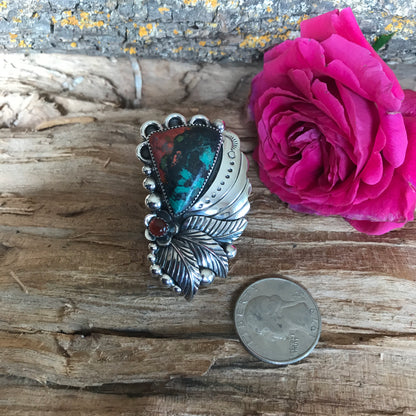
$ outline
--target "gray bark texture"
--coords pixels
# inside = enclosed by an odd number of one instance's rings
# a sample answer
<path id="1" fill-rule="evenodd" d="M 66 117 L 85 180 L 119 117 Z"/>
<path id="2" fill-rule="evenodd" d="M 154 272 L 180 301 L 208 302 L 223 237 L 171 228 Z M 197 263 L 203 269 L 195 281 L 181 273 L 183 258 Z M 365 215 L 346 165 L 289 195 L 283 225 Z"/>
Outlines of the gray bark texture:
<path id="1" fill-rule="evenodd" d="M 397 33 L 381 55 L 390 62 L 416 62 L 416 41 L 416 1 L 382 0 L 317 1 L 289 0 L 130 0 L 125 1 L 109 0 L 63 0 L 59 1 L 35 0 L 10 1 L 1 0 L 0 5 L 0 51 L 74 52 L 82 54 L 112 56 L 129 55 L 201 62 L 231 61 L 252 62 L 259 58 L 265 49 L 284 40 L 299 36 L 299 25 L 302 20 L 339 8 L 351 7 L 365 36 L 371 41 L 379 35 L 396 31 Z"/>

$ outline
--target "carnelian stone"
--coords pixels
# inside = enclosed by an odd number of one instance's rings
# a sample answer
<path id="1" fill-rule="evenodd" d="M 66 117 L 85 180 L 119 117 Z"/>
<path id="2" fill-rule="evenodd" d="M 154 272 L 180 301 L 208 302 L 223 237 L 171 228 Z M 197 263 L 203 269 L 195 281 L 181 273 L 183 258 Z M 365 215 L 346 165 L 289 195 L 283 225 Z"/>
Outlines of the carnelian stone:
<path id="1" fill-rule="evenodd" d="M 153 217 L 149 223 L 148 228 L 151 234 L 156 237 L 161 237 L 167 234 L 169 229 L 169 227 L 165 220 L 162 220 L 164 219 L 157 217 Z"/>

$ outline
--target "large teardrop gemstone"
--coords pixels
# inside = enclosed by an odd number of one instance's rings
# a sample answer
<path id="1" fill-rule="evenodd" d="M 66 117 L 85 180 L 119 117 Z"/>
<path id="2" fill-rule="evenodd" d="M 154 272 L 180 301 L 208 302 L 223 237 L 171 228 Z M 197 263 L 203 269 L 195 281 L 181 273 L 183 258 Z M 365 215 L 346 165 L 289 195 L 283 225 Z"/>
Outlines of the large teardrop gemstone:
<path id="1" fill-rule="evenodd" d="M 203 189 L 208 180 L 221 148 L 222 136 L 219 130 L 210 127 L 198 126 L 183 126 L 155 132 L 148 139 L 152 158 L 158 172 L 158 177 L 168 207 L 175 216 L 181 215 L 188 207 L 192 205 Z"/>

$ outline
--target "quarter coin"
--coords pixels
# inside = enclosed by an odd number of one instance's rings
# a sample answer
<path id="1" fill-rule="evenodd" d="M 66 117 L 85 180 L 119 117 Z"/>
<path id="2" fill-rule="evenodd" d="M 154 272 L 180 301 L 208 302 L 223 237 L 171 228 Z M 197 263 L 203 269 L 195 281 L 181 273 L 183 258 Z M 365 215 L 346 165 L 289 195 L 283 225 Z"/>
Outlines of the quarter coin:
<path id="1" fill-rule="evenodd" d="M 295 282 L 281 278 L 266 278 L 253 283 L 243 291 L 236 304 L 234 318 L 237 332 L 243 344 L 251 354 L 263 361 L 278 365 L 285 365 L 294 363 L 306 357 L 315 347 L 319 339 L 321 328 L 321 319 L 319 310 L 314 300 L 306 290 Z"/>

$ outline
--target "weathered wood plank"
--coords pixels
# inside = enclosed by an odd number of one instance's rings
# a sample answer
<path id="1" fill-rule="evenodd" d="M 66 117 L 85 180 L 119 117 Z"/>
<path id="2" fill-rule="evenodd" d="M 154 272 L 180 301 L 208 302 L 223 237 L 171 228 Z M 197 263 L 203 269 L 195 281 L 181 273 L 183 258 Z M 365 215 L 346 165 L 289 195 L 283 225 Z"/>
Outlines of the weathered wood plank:
<path id="1" fill-rule="evenodd" d="M 166 324 L 172 302 L 181 303 L 182 299 L 172 299 L 148 277 L 145 257 L 146 243 L 142 237 L 145 191 L 141 189 L 139 167 L 134 155 L 135 127 L 127 125 L 115 127 L 93 124 L 88 126 L 59 128 L 53 140 L 47 138 L 48 133 L 36 133 L 35 138 L 23 137 L 5 140 L 9 142 L 24 142 L 19 153 L 6 152 L 16 163 L 1 164 L 3 189 L 27 195 L 5 193 L 2 197 L 2 263 L 4 267 L 1 277 L 3 321 L 16 328 L 29 328 L 35 324 L 46 330 L 80 331 L 93 327 L 103 328 L 107 325 L 141 331 L 172 332 L 191 326 L 195 332 L 227 332 L 233 324 L 227 313 L 215 311 L 221 302 L 228 311 L 235 296 L 236 288 L 258 277 L 280 272 L 308 286 L 325 286 L 327 305 L 326 316 L 338 315 L 332 298 L 338 293 L 347 311 L 352 301 L 361 306 L 363 315 L 358 326 L 371 331 L 376 329 L 366 326 L 368 321 L 377 326 L 384 322 L 385 316 L 369 320 L 371 308 L 403 322 L 397 331 L 409 332 L 414 314 L 412 303 L 404 302 L 402 296 L 411 299 L 415 290 L 412 258 L 415 248 L 412 223 L 403 231 L 398 231 L 383 237 L 367 237 L 354 232 L 341 219 L 313 217 L 293 213 L 260 185 L 253 169 L 249 171 L 254 187 L 249 227 L 239 243 L 240 255 L 233 261 L 230 281 L 217 283 L 200 294 L 205 299 L 183 307 L 193 310 L 195 319 L 202 302 L 208 317 L 201 328 L 182 317 L 173 324 Z M 150 309 L 157 308 L 161 324 L 136 318 L 137 303 Z M 29 296 L 23 293 L 10 276 L 10 271 L 14 271 L 29 289 Z M 10 166 L 14 169 L 12 187 L 6 189 Z M 110 318 L 101 313 L 108 307 L 114 309 Z M 350 326 L 357 326 L 357 317 L 350 316 Z M 107 142 L 102 136 L 103 129 L 111 136 Z M 55 148 L 43 146 L 44 140 L 48 140 Z M 105 169 L 104 165 L 109 156 L 112 161 Z M 16 295 L 21 300 L 13 306 Z M 77 151 L 74 167 L 74 147 Z M 272 208 L 274 213 L 272 218 L 268 213 Z M 390 262 L 380 261 L 387 256 Z M 381 328 L 388 331 L 388 324 Z"/>
<path id="2" fill-rule="evenodd" d="M 357 233 L 343 219 L 315 217 L 292 212 L 260 183 L 254 163 L 250 164 L 249 176 L 253 186 L 249 226 L 237 242 L 238 256 L 232 261 L 228 280 L 217 280 L 189 303 L 166 292 L 148 275 L 147 244 L 143 236 L 146 192 L 140 185 L 143 178 L 135 153 L 140 122 L 153 118 L 161 120 L 171 111 L 181 111 L 187 116 L 200 112 L 212 118 L 224 118 L 229 128 L 239 133 L 248 156 L 254 145 L 254 128 L 248 121 L 239 95 L 247 86 L 238 86 L 232 77 L 209 98 L 209 104 L 198 103 L 216 78 L 202 68 L 187 68 L 189 89 L 182 104 L 179 76 L 171 96 L 173 105 L 167 103 L 130 110 L 110 105 L 102 112 L 81 111 L 84 116 L 94 116 L 95 122 L 57 126 L 40 131 L 0 130 L 0 412 L 5 415 L 84 414 L 214 415 L 257 414 L 320 415 L 335 414 L 416 414 L 416 274 L 416 222 L 378 238 Z M 239 343 L 233 324 L 233 309 L 237 298 L 247 285 L 261 278 L 280 274 L 303 284 L 315 298 L 322 312 L 323 332 L 317 348 L 304 362 L 279 369 L 257 361 Z M 152 102 L 151 90 L 143 91 L 142 100 Z M 154 104 L 161 101 L 165 87 L 160 86 Z M 244 80 L 244 71 L 237 74 Z"/>
<path id="3" fill-rule="evenodd" d="M 146 367 L 154 360 L 155 368 L 144 375 L 150 377 L 160 370 L 167 342 L 173 346 L 176 340 L 140 340 L 124 337 L 111 341 L 107 335 L 90 340 L 78 340 L 67 350 L 69 356 L 60 358 L 62 362 L 68 362 L 68 373 L 63 377 L 82 376 L 82 380 L 93 379 L 96 371 L 105 373 L 111 380 L 110 384 L 80 390 L 76 388 L 57 389 L 55 385 L 43 386 L 19 379 L 0 378 L 0 395 L 9 399 L 0 401 L 0 408 L 4 414 L 73 414 L 77 411 L 83 414 L 105 415 L 109 414 L 190 415 L 202 414 L 219 415 L 251 414 L 280 415 L 353 415 L 392 414 L 415 415 L 415 370 L 416 358 L 414 337 L 396 339 L 387 337 L 377 337 L 365 341 L 349 343 L 346 338 L 344 345 L 332 346 L 326 341 L 304 361 L 296 365 L 278 368 L 259 363 L 242 353 L 242 348 L 233 341 L 203 341 L 199 347 L 200 340 L 180 341 L 192 348 L 191 343 L 201 354 L 205 346 L 210 353 L 221 351 L 207 374 L 199 376 L 195 374 L 195 369 L 202 369 L 196 361 L 186 363 L 176 353 L 164 362 L 171 368 L 183 363 L 192 373 L 185 377 L 159 378 L 157 383 L 146 383 L 138 372 L 140 368 L 150 370 Z M 119 384 L 128 378 L 125 372 L 127 367 L 116 369 L 117 363 L 111 362 L 110 357 L 114 359 L 121 356 L 129 356 L 132 369 L 130 376 L 131 384 Z M 82 367 L 78 357 L 89 354 L 85 347 L 93 349 L 90 360 Z M 147 342 L 155 348 L 140 349 Z M 160 341 L 160 353 L 155 341 Z M 28 339 L 23 337 L 23 345 Z M 142 381 L 134 384 L 134 379 Z M 139 360 L 148 354 L 147 359 Z M 31 364 L 27 360 L 23 365 Z"/>
<path id="4" fill-rule="evenodd" d="M 389 330 L 391 318 L 401 322 L 396 331 L 409 333 L 415 312 L 411 300 L 415 293 L 413 256 L 415 252 L 414 224 L 383 237 L 370 237 L 356 233 L 342 219 L 314 217 L 291 212 L 259 183 L 253 164 L 249 174 L 254 187 L 249 225 L 242 239 L 238 241 L 239 254 L 231 265 L 230 280 L 217 283 L 201 292 L 193 303 L 188 304 L 181 299 L 173 299 L 148 277 L 146 260 L 147 244 L 143 237 L 144 198 L 146 194 L 140 185 L 140 167 L 134 155 L 138 127 L 131 124 L 94 123 L 89 125 L 60 127 L 49 131 L 20 135 L 3 134 L 4 160 L 11 162 L 0 164 L 0 180 L 4 192 L 1 197 L 2 241 L 1 305 L 3 326 L 29 330 L 35 328 L 69 332 L 108 327 L 159 333 L 174 333 L 188 328 L 191 332 L 226 333 L 233 326 L 229 311 L 239 289 L 259 277 L 282 273 L 301 282 L 324 298 L 320 305 L 326 316 L 337 316 L 340 308 L 351 311 L 349 318 L 342 316 L 343 326 L 362 327 L 364 331 Z M 29 290 L 29 296 L 22 292 L 10 275 L 10 271 L 16 273 Z M 170 320 L 172 302 L 187 310 L 187 315 L 180 308 L 174 320 Z M 146 309 L 159 312 L 154 317 L 145 313 Z M 334 296 L 340 296 L 339 304 L 334 303 Z M 111 162 L 104 168 L 109 157 Z M 381 261 L 388 256 L 389 262 Z"/>
<path id="5" fill-rule="evenodd" d="M 82 387 L 101 385 L 111 383 L 131 383 L 167 380 L 179 376 L 191 377 L 204 375 L 218 358 L 232 359 L 234 355 L 241 355 L 243 348 L 238 341 L 229 341 L 218 339 L 190 339 L 131 337 L 100 334 L 93 334 L 89 336 L 44 333 L 28 334 L 16 334 L 2 332 L 0 343 L 1 361 L 0 368 L 3 373 L 15 376 L 30 378 L 39 382 Z"/>
<path id="6" fill-rule="evenodd" d="M 13 54 L 0 54 L 0 66 L 2 70 L 0 74 L 0 127 L 16 127 L 22 129 L 34 128 L 55 120 L 66 119 L 70 116 L 91 116 L 99 120 L 107 120 L 112 116 L 111 111 L 120 108 L 141 108 L 135 117 L 144 116 L 144 120 L 192 106 L 192 113 L 204 112 L 208 108 L 217 107 L 218 117 L 225 117 L 224 108 L 227 108 L 227 123 L 232 123 L 234 117 L 228 114 L 228 110 L 235 114 L 235 109 L 244 106 L 249 92 L 251 77 L 260 70 L 261 64 L 231 64 L 225 65 L 209 64 L 201 65 L 193 63 L 164 61 L 156 59 L 144 59 L 139 61 L 133 58 L 121 58 L 90 57 L 82 55 L 42 54 L 25 55 Z M 240 131 L 247 133 L 240 113 L 237 125 Z M 125 117 L 132 118 L 127 111 L 124 116 L 118 112 L 115 118 Z"/>

